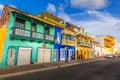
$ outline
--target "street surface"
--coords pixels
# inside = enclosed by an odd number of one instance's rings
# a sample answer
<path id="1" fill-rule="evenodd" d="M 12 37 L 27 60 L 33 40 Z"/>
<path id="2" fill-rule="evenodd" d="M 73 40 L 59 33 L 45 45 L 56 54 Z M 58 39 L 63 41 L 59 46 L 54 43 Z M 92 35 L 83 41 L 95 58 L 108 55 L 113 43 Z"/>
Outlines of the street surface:
<path id="1" fill-rule="evenodd" d="M 10 77 L 2 79 L 0 79 L 1 80 L 120 80 L 120 57 L 116 58 L 110 58 L 108 59 L 95 62 L 86 63 L 82 64 L 75 65 L 68 67 L 59 67 L 58 69 L 54 69 L 45 71 L 42 71 L 34 73 L 27 74 L 19 76 Z"/>

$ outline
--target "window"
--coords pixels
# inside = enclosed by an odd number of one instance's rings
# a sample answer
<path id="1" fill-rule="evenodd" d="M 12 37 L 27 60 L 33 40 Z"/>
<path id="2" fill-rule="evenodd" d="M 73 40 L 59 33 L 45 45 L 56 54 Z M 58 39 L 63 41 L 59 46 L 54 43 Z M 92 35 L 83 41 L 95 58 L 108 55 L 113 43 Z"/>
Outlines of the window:
<path id="1" fill-rule="evenodd" d="M 84 28 L 82 28 L 82 33 L 84 33 Z"/>
<path id="2" fill-rule="evenodd" d="M 47 27 L 45 27 L 45 34 L 48 35 L 49 35 L 49 28 Z"/>
<path id="3" fill-rule="evenodd" d="M 70 35 L 67 35 L 66 38 L 68 40 L 70 40 Z"/>
<path id="4" fill-rule="evenodd" d="M 36 24 L 34 22 L 32 25 L 32 31 L 36 31 Z"/>
<path id="5" fill-rule="evenodd" d="M 14 50 L 10 50 L 10 57 L 12 57 L 14 52 L 16 51 Z"/>
<path id="6" fill-rule="evenodd" d="M 16 27 L 18 27 L 23 29 L 25 26 L 25 21 L 21 19 L 17 18 L 16 17 L 15 26 Z"/>
<path id="7" fill-rule="evenodd" d="M 60 32 L 57 32 L 57 39 L 60 40 L 61 39 L 61 35 Z"/>
<path id="8" fill-rule="evenodd" d="M 60 58 L 65 58 L 66 50 L 65 49 L 61 49 Z"/>
<path id="9" fill-rule="evenodd" d="M 71 36 L 70 39 L 71 41 L 74 40 L 73 36 Z"/>
<path id="10" fill-rule="evenodd" d="M 25 35 L 25 30 L 23 30 L 25 27 L 25 21 L 21 19 L 17 18 L 16 17 L 15 26 L 15 27 L 20 28 L 22 29 L 16 29 L 15 32 L 16 35 L 24 36 L 28 36 L 30 35 Z"/>
<path id="11" fill-rule="evenodd" d="M 66 36 L 64 34 L 62 35 L 63 41 L 65 39 L 66 41 Z"/>

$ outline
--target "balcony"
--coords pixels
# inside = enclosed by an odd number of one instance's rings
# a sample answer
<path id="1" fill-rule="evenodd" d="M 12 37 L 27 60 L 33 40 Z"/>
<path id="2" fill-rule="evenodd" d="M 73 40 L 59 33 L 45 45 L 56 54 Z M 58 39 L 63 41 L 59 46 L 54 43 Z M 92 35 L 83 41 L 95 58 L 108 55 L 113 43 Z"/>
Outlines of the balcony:
<path id="1" fill-rule="evenodd" d="M 41 33 L 36 32 L 32 32 L 32 37 L 38 39 L 44 39 L 44 35 Z"/>
<path id="2" fill-rule="evenodd" d="M 49 42 L 54 42 L 54 36 L 52 35 L 47 35 L 43 33 L 33 31 L 19 28 L 17 27 L 13 27 L 12 29 L 12 33 L 10 37 L 11 39 L 16 38 L 23 40 L 37 41 L 41 41 L 46 42 L 44 41 Z"/>
<path id="3" fill-rule="evenodd" d="M 105 47 L 111 48 L 115 45 L 108 44 L 104 44 Z"/>
<path id="4" fill-rule="evenodd" d="M 62 33 L 72 35 L 74 35 L 74 32 L 67 28 L 63 30 L 62 29 Z"/>
<path id="5" fill-rule="evenodd" d="M 68 45 L 72 46 L 76 45 L 74 43 L 74 41 L 72 41 L 64 39 L 63 41 L 62 39 L 62 44 L 64 45 Z"/>
<path id="6" fill-rule="evenodd" d="M 19 28 L 15 28 L 17 29 L 14 29 L 14 34 L 20 36 L 26 37 L 30 37 L 30 31 L 28 30 L 24 30 Z"/>
<path id="7" fill-rule="evenodd" d="M 78 40 L 77 45 L 82 46 L 91 47 L 92 49 L 92 43 L 82 42 L 83 41 L 79 41 Z"/>
<path id="8" fill-rule="evenodd" d="M 45 40 L 55 41 L 54 40 L 54 36 L 50 35 L 45 35 Z"/>
<path id="9" fill-rule="evenodd" d="M 112 47 L 114 46 L 113 42 L 104 42 L 104 46 L 107 47 L 111 48 Z"/>

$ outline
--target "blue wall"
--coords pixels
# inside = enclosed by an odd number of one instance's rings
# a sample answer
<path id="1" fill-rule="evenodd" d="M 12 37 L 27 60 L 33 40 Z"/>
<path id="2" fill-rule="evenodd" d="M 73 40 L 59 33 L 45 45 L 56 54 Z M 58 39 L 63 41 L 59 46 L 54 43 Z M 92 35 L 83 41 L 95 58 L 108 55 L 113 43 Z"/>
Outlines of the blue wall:
<path id="1" fill-rule="evenodd" d="M 69 57 L 69 53 L 68 55 L 69 51 L 68 50 L 70 49 L 74 49 L 74 57 L 75 55 L 75 46 L 63 45 L 62 46 L 60 41 L 60 43 L 59 43 L 55 40 L 57 40 L 57 35 L 58 31 L 60 34 L 62 30 L 62 28 L 56 27 L 55 28 L 55 39 L 54 50 L 57 49 L 58 49 L 57 61 L 60 61 L 60 49 L 63 48 L 67 47 L 67 52 L 66 55 L 65 60 L 68 61 Z M 62 34 L 59 36 L 61 37 L 60 40 L 61 41 L 62 41 Z M 71 37 L 71 40 L 73 40 L 73 37 Z"/>
<path id="2" fill-rule="evenodd" d="M 54 50 L 57 49 L 58 49 L 58 51 L 57 60 L 60 61 L 60 50 L 62 46 L 61 47 L 61 42 L 59 43 L 55 40 L 57 40 L 57 34 L 58 32 L 61 33 L 62 29 L 63 28 L 55 27 L 55 39 Z M 62 41 L 62 35 L 60 35 L 61 39 L 60 37 L 60 41 Z"/>

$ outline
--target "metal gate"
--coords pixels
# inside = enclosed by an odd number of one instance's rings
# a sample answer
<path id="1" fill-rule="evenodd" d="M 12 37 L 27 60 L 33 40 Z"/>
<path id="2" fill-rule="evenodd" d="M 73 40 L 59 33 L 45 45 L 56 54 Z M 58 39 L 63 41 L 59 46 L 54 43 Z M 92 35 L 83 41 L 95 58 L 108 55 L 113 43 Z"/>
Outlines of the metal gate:
<path id="1" fill-rule="evenodd" d="M 38 63 L 50 62 L 50 57 L 51 49 L 43 49 L 39 48 L 38 50 L 38 54 L 37 59 Z"/>
<path id="2" fill-rule="evenodd" d="M 20 47 L 18 52 L 18 56 L 17 65 L 21 65 L 30 64 L 31 54 L 31 48 L 28 48 Z"/>

